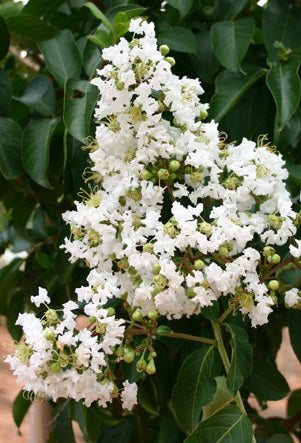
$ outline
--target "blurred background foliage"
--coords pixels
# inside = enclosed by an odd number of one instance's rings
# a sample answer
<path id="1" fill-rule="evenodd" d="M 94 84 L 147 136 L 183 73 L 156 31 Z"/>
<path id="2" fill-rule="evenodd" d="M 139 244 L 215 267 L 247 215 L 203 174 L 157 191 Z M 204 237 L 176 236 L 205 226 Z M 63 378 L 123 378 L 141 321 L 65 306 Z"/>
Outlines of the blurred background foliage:
<path id="1" fill-rule="evenodd" d="M 27 258 L 16 258 L 0 270 L 0 314 L 6 316 L 8 328 L 13 338 L 19 340 L 21 331 L 15 322 L 19 312 L 27 308 L 30 296 L 37 293 L 38 285 L 47 288 L 56 307 L 74 296 L 74 288 L 83 284 L 87 271 L 83 263 L 70 264 L 60 245 L 69 233 L 61 218 L 62 213 L 71 208 L 81 189 L 89 193 L 84 171 L 87 166 L 87 153 L 82 147 L 93 134 L 93 112 L 98 96 L 97 88 L 89 83 L 102 63 L 101 49 L 115 43 L 122 35 L 126 35 L 130 18 L 142 15 L 155 22 L 159 44 L 168 44 L 176 61 L 174 72 L 182 76 L 199 77 L 205 90 L 202 100 L 210 102 L 209 119 L 214 118 L 231 141 L 246 137 L 254 140 L 263 135 L 284 155 L 290 173 L 288 186 L 297 210 L 301 184 L 301 111 L 300 107 L 301 5 L 299 0 L 268 0 L 263 7 L 253 0 L 96 0 L 84 6 L 85 0 L 30 0 L 26 3 L 2 0 L 0 4 L 0 255 L 9 247 L 13 252 L 27 251 Z M 113 442 L 143 442 L 174 443 L 183 441 L 183 433 L 175 422 L 168 403 L 177 372 L 183 360 L 197 346 L 174 340 L 172 346 L 163 339 L 158 344 L 159 375 L 140 382 L 140 407 L 135 416 L 121 417 L 120 411 L 107 411 L 94 406 L 89 409 L 73 402 L 63 402 L 54 407 L 55 425 L 49 442 L 74 442 L 70 419 L 78 421 L 86 441 Z M 292 344 L 297 356 L 301 360 L 301 312 L 279 308 L 270 318 L 269 324 L 249 332 L 259 362 L 241 391 L 245 399 L 251 390 L 264 407 L 266 400 L 284 398 L 290 388 L 275 366 L 275 357 L 281 343 L 281 327 L 289 325 Z M 301 405 L 300 390 L 291 395 L 287 420 L 263 419 L 249 406 L 249 414 L 257 425 L 257 442 L 292 442 L 288 434 L 292 430 L 300 437 L 298 422 Z M 14 406 L 14 416 L 18 427 L 28 407 L 29 402 L 19 395 Z M 200 330 L 199 319 L 177 321 L 175 328 L 193 332 Z M 281 277 L 289 281 L 291 277 L 289 270 Z M 206 335 L 206 321 L 201 326 Z"/>

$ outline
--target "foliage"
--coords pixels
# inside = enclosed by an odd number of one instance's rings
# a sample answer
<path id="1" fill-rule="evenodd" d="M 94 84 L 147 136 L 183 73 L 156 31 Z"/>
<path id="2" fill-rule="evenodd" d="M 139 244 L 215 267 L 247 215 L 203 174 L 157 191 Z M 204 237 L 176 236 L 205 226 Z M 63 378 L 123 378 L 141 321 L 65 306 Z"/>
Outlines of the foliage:
<path id="1" fill-rule="evenodd" d="M 72 208 L 80 190 L 90 191 L 84 172 L 87 165 L 87 151 L 80 148 L 94 132 L 93 112 L 98 96 L 97 88 L 89 83 L 97 69 L 102 66 L 102 48 L 115 44 L 122 35 L 126 35 L 130 18 L 142 15 L 155 22 L 159 43 L 168 45 L 176 61 L 174 70 L 177 74 L 200 78 L 205 91 L 205 101 L 210 102 L 209 118 L 215 118 L 231 140 L 256 139 L 264 133 L 285 157 L 290 174 L 288 184 L 297 212 L 301 182 L 300 142 L 301 138 L 300 109 L 301 5 L 299 0 L 269 0 L 263 8 L 252 0 L 169 0 L 163 7 L 161 1 L 99 0 L 84 5 L 84 0 L 31 0 L 25 5 L 5 0 L 0 3 L 0 252 L 10 246 L 14 252 L 27 250 L 27 258 L 17 258 L 0 271 L 0 314 L 5 315 L 10 333 L 17 341 L 20 337 L 20 327 L 15 325 L 18 313 L 28 308 L 30 295 L 36 294 L 38 285 L 47 288 L 54 308 L 73 298 L 75 288 L 83 284 L 87 271 L 82 261 L 70 264 L 59 246 L 69 233 L 60 214 Z M 139 405 L 134 414 L 123 414 L 116 405 L 107 410 L 94 404 L 89 408 L 73 401 L 62 401 L 52 405 L 56 421 L 50 442 L 73 441 L 71 420 L 78 421 L 86 442 L 136 442 L 229 441 L 252 442 L 250 419 L 256 426 L 257 442 L 290 441 L 289 432 L 300 437 L 300 392 L 291 393 L 287 419 L 264 419 L 246 402 L 250 392 L 255 394 L 260 404 L 285 397 L 289 391 L 287 383 L 276 367 L 275 358 L 280 345 L 281 328 L 288 325 L 293 349 L 300 361 L 301 348 L 298 332 L 300 328 L 300 310 L 285 309 L 281 297 L 278 309 L 270 315 L 269 323 L 256 329 L 244 322 L 241 315 L 230 314 L 221 332 L 230 359 L 227 373 L 208 345 L 167 337 L 169 329 L 212 338 L 210 320 L 214 323 L 227 306 L 222 300 L 218 309 L 206 308 L 203 316 L 167 322 L 166 328 L 156 342 L 157 372 L 148 382 L 143 376 L 139 383 Z M 280 285 L 301 285 L 300 263 L 289 263 L 283 273 L 275 273 Z M 18 427 L 29 404 L 18 397 L 14 405 L 14 417 Z M 238 388 L 245 403 L 249 419 L 233 404 Z M 181 403 L 182 392 L 197 396 L 197 405 Z M 122 368 L 133 382 L 138 379 L 134 366 Z M 220 426 L 231 429 L 230 433 L 214 432 Z M 285 259 L 289 251 L 280 247 L 281 256 Z M 222 392 L 220 405 L 214 392 Z M 208 408 L 211 397 L 214 405 Z M 22 262 L 26 270 L 19 270 Z M 202 384 L 209 388 L 202 392 Z"/>

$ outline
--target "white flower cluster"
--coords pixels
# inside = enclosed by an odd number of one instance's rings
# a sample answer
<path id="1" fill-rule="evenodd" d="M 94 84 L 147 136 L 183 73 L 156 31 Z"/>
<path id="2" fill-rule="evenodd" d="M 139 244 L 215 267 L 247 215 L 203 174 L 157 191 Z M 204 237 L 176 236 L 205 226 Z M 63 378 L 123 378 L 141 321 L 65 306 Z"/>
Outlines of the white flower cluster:
<path id="1" fill-rule="evenodd" d="M 64 213 L 64 219 L 71 227 L 72 239 L 66 239 L 63 247 L 71 256 L 71 262 L 82 258 L 91 269 L 87 279 L 87 285 L 76 289 L 78 302 L 70 301 L 64 305 L 62 314 L 48 308 L 41 321 L 32 314 L 20 314 L 18 321 L 25 333 L 24 341 L 7 360 L 27 389 L 53 398 L 64 397 L 83 399 L 88 407 L 94 400 L 104 406 L 119 394 L 110 366 L 122 358 L 129 363 L 134 360 L 135 352 L 130 346 L 129 334 L 125 336 L 125 322 L 104 306 L 113 298 L 121 298 L 134 323 L 145 316 L 155 325 L 158 314 L 176 319 L 198 313 L 222 296 L 228 296 L 237 309 L 250 317 L 253 326 L 265 324 L 275 302 L 273 293 L 280 284 L 274 280 L 268 285 L 258 272 L 260 263 L 279 263 L 280 257 L 272 245 L 284 245 L 296 232 L 294 212 L 284 182 L 288 175 L 281 156 L 261 140 L 257 144 L 244 139 L 238 147 L 221 139 L 215 122 L 204 123 L 208 106 L 198 100 L 203 91 L 198 80 L 178 77 L 171 72 L 172 58 L 166 57 L 168 49 L 165 45 L 158 50 L 153 24 L 137 19 L 131 21 L 130 30 L 135 35 L 130 43 L 122 37 L 118 44 L 102 51 L 107 63 L 92 82 L 101 90 L 95 114 L 97 122 L 96 139 L 90 146 L 91 169 L 89 178 L 95 182 L 95 186 L 82 202 L 76 202 L 76 210 Z M 121 397 L 124 408 L 131 409 L 136 402 L 137 386 L 125 380 Z M 155 373 L 151 340 L 146 343 L 150 363 L 144 361 L 144 352 L 138 363 L 138 370 Z M 79 330 L 76 325 L 76 316 L 80 306 L 90 321 L 90 326 Z M 40 288 L 39 295 L 31 299 L 38 306 L 51 302 L 46 291 Z M 296 305 L 299 296 L 295 289 L 286 294 L 286 305 Z M 291 247 L 291 255 L 300 257 L 300 242 Z"/>
<path id="2" fill-rule="evenodd" d="M 169 58 L 164 58 L 165 47 L 158 51 L 153 24 L 138 19 L 131 21 L 130 30 L 136 35 L 129 44 L 123 37 L 118 44 L 103 51 L 103 58 L 108 62 L 93 81 L 101 91 L 95 114 L 97 120 L 96 143 L 91 146 L 90 158 L 93 163 L 90 175 L 98 184 L 85 201 L 76 203 L 77 210 L 65 213 L 64 220 L 71 225 L 72 240 L 66 239 L 64 248 L 71 254 L 71 260 L 84 259 L 92 269 L 88 279 L 88 286 L 78 289 L 79 300 L 89 303 L 102 304 L 112 297 L 125 298 L 131 307 L 140 308 L 144 316 L 152 308 L 168 318 L 178 318 L 200 312 L 202 307 L 210 305 L 222 295 L 232 294 L 238 301 L 241 311 L 251 318 L 253 326 L 264 324 L 274 302 L 268 294 L 268 287 L 260 281 L 256 270 L 261 254 L 251 246 L 255 237 L 268 245 L 282 245 L 296 232 L 295 217 L 284 181 L 288 176 L 283 159 L 261 140 L 258 144 L 244 139 L 239 146 L 225 144 L 220 138 L 216 122 L 202 123 L 208 105 L 201 104 L 198 97 L 203 91 L 198 80 L 180 78 L 172 73 Z"/>

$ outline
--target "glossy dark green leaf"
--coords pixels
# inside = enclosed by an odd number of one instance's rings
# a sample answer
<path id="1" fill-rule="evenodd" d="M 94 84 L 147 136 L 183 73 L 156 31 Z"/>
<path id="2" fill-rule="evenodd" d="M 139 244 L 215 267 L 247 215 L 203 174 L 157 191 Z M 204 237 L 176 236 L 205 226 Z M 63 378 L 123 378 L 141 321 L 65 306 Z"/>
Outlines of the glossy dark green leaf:
<path id="1" fill-rule="evenodd" d="M 4 116 L 7 115 L 10 108 L 11 102 L 12 87 L 10 78 L 7 75 L 1 68 L 0 70 L 0 116 Z"/>
<path id="2" fill-rule="evenodd" d="M 1 43 L 0 48 L 0 60 L 2 60 L 6 55 L 9 49 L 10 38 L 9 33 L 8 27 L 5 20 L 0 15 L 0 39 Z"/>
<path id="3" fill-rule="evenodd" d="M 65 82 L 70 78 L 76 78 L 80 76 L 81 70 L 81 59 L 74 37 L 70 30 L 64 29 L 65 30 L 58 31 L 53 39 L 43 41 L 38 44 L 45 58 L 46 63 L 49 70 L 61 87 L 64 86 Z"/>
<path id="4" fill-rule="evenodd" d="M 287 315 L 289 331 L 290 339 L 292 347 L 296 356 L 301 363 L 301 339 L 300 341 L 301 333 L 301 312 L 300 310 L 292 309 L 287 309 Z"/>
<path id="5" fill-rule="evenodd" d="M 50 17 L 55 11 L 65 0 L 51 0 L 53 1 L 45 0 L 30 0 L 24 7 L 22 11 L 23 14 L 35 15 L 39 17 L 46 17 L 44 18 Z"/>
<path id="6" fill-rule="evenodd" d="M 35 41 L 39 41 L 47 39 L 52 38 L 54 34 L 54 28 L 46 23 L 41 19 L 33 15 L 25 15 L 21 15 L 13 16 L 7 18 L 7 24 L 10 32 L 13 37 L 17 39 L 22 41 L 23 37 L 27 40 Z"/>
<path id="7" fill-rule="evenodd" d="M 22 423 L 25 416 L 32 402 L 28 399 L 29 395 L 22 390 L 21 390 L 15 399 L 13 403 L 12 410 L 14 421 L 17 427 L 19 428 Z"/>
<path id="8" fill-rule="evenodd" d="M 286 0 L 268 0 L 263 17 L 263 25 L 264 38 L 269 57 L 273 60 L 277 60 L 277 50 L 274 46 L 274 42 L 277 41 L 281 42 L 286 47 L 293 49 L 300 47 L 301 45 L 300 23 L 301 19 L 301 5 L 296 2 L 290 2 Z"/>
<path id="9" fill-rule="evenodd" d="M 22 131 L 19 125 L 14 121 L 10 119 L 6 118 L 0 118 L 0 171 L 3 176 L 7 179 L 13 179 L 19 177 L 23 172 L 20 154 L 22 142 Z"/>
<path id="10" fill-rule="evenodd" d="M 232 21 L 226 21 L 214 23 L 211 28 L 211 35 L 214 52 L 216 57 L 222 65 L 231 71 L 238 72 L 240 71 L 241 62 L 246 54 L 255 29 L 255 23 L 252 17 L 248 17 Z"/>
<path id="11" fill-rule="evenodd" d="M 165 410 L 160 416 L 160 427 L 159 432 L 158 439 L 156 443 L 167 443 L 165 442 L 174 443 L 182 443 L 184 438 L 184 434 L 183 433 L 176 424 L 172 415 L 169 410 Z"/>
<path id="12" fill-rule="evenodd" d="M 28 106 L 37 112 L 45 116 L 53 116 L 55 110 L 56 102 L 55 92 L 52 83 L 45 77 L 37 76 L 27 83 L 25 88 L 21 97 L 15 97 L 16 100 Z"/>
<path id="13" fill-rule="evenodd" d="M 103 48 L 104 48 L 108 47 L 112 45 L 112 37 L 110 34 L 103 30 L 98 30 L 93 34 L 91 34 L 86 37 L 93 43 Z"/>
<path id="14" fill-rule="evenodd" d="M 287 415 L 290 417 L 292 417 L 298 414 L 301 410 L 301 389 L 297 389 L 292 392 L 291 393 L 288 400 L 287 405 Z"/>
<path id="15" fill-rule="evenodd" d="M 225 376 L 220 376 L 215 378 L 216 383 L 217 387 L 216 391 L 213 396 L 211 401 L 203 407 L 202 412 L 202 421 L 207 419 L 216 413 L 220 410 L 224 408 L 232 402 L 234 398 L 233 394 L 229 390 L 227 386 L 227 380 Z"/>
<path id="16" fill-rule="evenodd" d="M 253 392 L 256 396 L 262 400 L 279 400 L 283 398 L 287 395 L 289 391 L 289 387 L 285 379 L 275 366 L 263 359 L 258 355 L 254 355 L 253 370 L 251 374 L 245 382 L 245 386 L 249 391 Z"/>
<path id="17" fill-rule="evenodd" d="M 190 29 L 179 26 L 175 26 L 175 27 L 169 30 L 162 32 L 158 34 L 158 42 L 161 44 L 165 44 L 169 46 L 173 50 L 178 52 L 182 52 L 192 54 L 197 54 L 197 41 L 195 36 Z"/>
<path id="18" fill-rule="evenodd" d="M 96 18 L 102 21 L 102 22 L 110 32 L 114 33 L 114 29 L 112 25 L 108 19 L 103 13 L 95 4 L 91 2 L 89 2 L 85 3 L 85 5 Z"/>
<path id="19" fill-rule="evenodd" d="M 230 405 L 215 414 L 215 415 L 200 423 L 193 433 L 185 439 L 184 443 L 237 443 L 251 443 L 252 439 L 252 422 L 236 407 L 238 406 Z"/>
<path id="20" fill-rule="evenodd" d="M 8 313 L 7 308 L 8 310 L 8 300 L 12 291 L 14 291 L 19 271 L 19 268 L 23 261 L 22 259 L 16 258 L 10 263 L 6 266 L 0 269 L 0 315 L 7 315 Z"/>
<path id="21" fill-rule="evenodd" d="M 21 13 L 23 6 L 24 5 L 20 2 L 14 3 L 16 2 L 8 2 L 2 3 L 1 1 L 0 6 L 0 15 L 5 19 L 6 19 L 11 16 L 15 16 Z"/>
<path id="22" fill-rule="evenodd" d="M 301 186 L 301 165 L 299 164 L 294 163 L 290 161 L 286 161 L 286 166 L 289 172 L 289 176 L 290 180 L 297 184 L 297 185 Z M 288 283 L 289 285 L 289 282 Z"/>
<path id="23" fill-rule="evenodd" d="M 141 16 L 145 13 L 144 12 L 149 8 L 145 7 L 141 7 L 141 5 L 132 3 L 128 4 L 124 4 L 117 6 L 118 5 L 115 6 L 116 2 L 114 2 L 114 7 L 113 7 L 108 11 L 107 16 L 109 19 L 113 21 L 115 16 L 119 12 L 125 12 L 128 18 L 129 19 L 136 17 Z"/>
<path id="24" fill-rule="evenodd" d="M 184 18 L 189 12 L 193 3 L 193 0 L 167 0 L 167 3 L 179 11 L 181 19 L 182 18 Z"/>
<path id="25" fill-rule="evenodd" d="M 100 52 L 100 49 L 94 44 L 88 40 L 86 40 L 86 43 L 83 48 L 82 53 L 82 63 L 85 71 L 90 78 L 94 76 L 97 68 L 100 68 L 102 64 L 102 60 Z"/>
<path id="26" fill-rule="evenodd" d="M 95 86 L 84 80 L 69 79 L 66 84 L 65 91 L 64 116 L 64 122 L 70 134 L 74 137 L 81 141 L 91 134 L 91 120 L 99 94 L 98 88 Z"/>
<path id="27" fill-rule="evenodd" d="M 215 7 L 216 21 L 223 20 L 231 19 L 235 17 L 248 5 L 249 1 L 247 0 L 216 0 L 214 5 Z"/>
<path id="28" fill-rule="evenodd" d="M 216 384 L 212 372 L 212 368 L 214 361 L 214 347 L 204 347 L 190 354 L 185 360 L 179 372 L 172 394 L 173 405 L 176 412 L 177 418 L 186 432 L 192 432 L 198 423 L 202 407 L 209 403 L 216 389 Z"/>
<path id="29" fill-rule="evenodd" d="M 226 330 L 230 333 L 231 337 L 230 341 L 231 351 L 231 363 L 227 378 L 227 384 L 229 389 L 232 394 L 236 394 L 238 390 L 242 385 L 247 376 L 249 375 L 252 369 L 252 347 L 249 341 L 248 335 L 246 331 L 242 328 L 235 324 L 229 323 L 225 325 Z"/>
<path id="30" fill-rule="evenodd" d="M 266 443 L 294 443 L 294 440 L 289 436 L 291 435 L 281 433 L 277 433 L 273 435 L 263 442 Z"/>
<path id="31" fill-rule="evenodd" d="M 220 69 L 220 65 L 215 56 L 213 51 L 211 39 L 209 30 L 204 30 L 197 34 L 196 34 L 198 49 L 198 58 L 195 62 L 197 72 L 201 80 L 205 80 L 206 82 L 211 83 L 215 74 Z"/>
<path id="32" fill-rule="evenodd" d="M 139 386 L 138 395 L 138 401 L 139 405 L 149 413 L 154 416 L 158 416 L 160 411 L 158 402 L 158 398 L 157 389 L 153 379 L 149 377 L 144 380 L 140 382 Z"/>
<path id="33" fill-rule="evenodd" d="M 0 203 L 0 233 L 8 226 L 10 219 L 10 211 L 6 210 L 6 209 L 3 202 L 1 200 Z"/>
<path id="34" fill-rule="evenodd" d="M 280 131 L 296 111 L 300 101 L 301 90 L 300 79 L 298 73 L 300 62 L 296 60 L 289 60 L 288 62 L 273 64 L 270 69 L 267 75 L 267 85 L 273 96 L 277 109 L 276 123 Z"/>
<path id="35" fill-rule="evenodd" d="M 248 73 L 248 75 L 244 75 L 235 73 L 225 70 L 218 74 L 215 85 L 215 91 L 216 91 L 211 100 L 210 109 L 210 114 L 215 120 L 219 122 L 233 107 L 241 98 L 249 88 L 263 76 L 267 71 L 262 68 L 250 66 L 245 69 Z"/>
<path id="36" fill-rule="evenodd" d="M 47 171 L 49 160 L 49 150 L 51 137 L 58 122 L 58 120 L 48 119 L 39 119 L 31 122 L 26 128 L 24 132 L 22 151 L 22 160 L 24 168 L 33 181 L 44 187 L 49 188 L 50 186 L 47 175 Z"/>

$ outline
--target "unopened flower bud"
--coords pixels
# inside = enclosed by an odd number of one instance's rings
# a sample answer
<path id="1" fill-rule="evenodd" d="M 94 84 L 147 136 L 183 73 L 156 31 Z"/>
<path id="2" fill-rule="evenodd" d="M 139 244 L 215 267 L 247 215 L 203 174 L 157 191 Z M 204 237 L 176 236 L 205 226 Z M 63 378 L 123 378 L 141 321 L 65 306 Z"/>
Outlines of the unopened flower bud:
<path id="1" fill-rule="evenodd" d="M 120 91 L 124 89 L 125 83 L 122 81 L 117 81 L 116 84 L 116 89 Z"/>
<path id="2" fill-rule="evenodd" d="M 143 316 L 141 311 L 140 309 L 136 309 L 133 313 L 132 315 L 132 319 L 135 321 L 140 322 L 143 320 Z"/>
<path id="3" fill-rule="evenodd" d="M 179 161 L 177 160 L 171 160 L 169 164 L 168 168 L 170 172 L 175 172 L 179 169 L 181 165 Z"/>
<path id="4" fill-rule="evenodd" d="M 194 262 L 194 268 L 197 270 L 202 270 L 204 266 L 204 262 L 202 260 L 198 259 Z"/>
<path id="5" fill-rule="evenodd" d="M 154 263 L 153 268 L 153 273 L 156 275 L 160 273 L 161 267 L 160 263 L 159 262 L 155 262 L 157 263 Z"/>
<path id="6" fill-rule="evenodd" d="M 192 298 L 196 296 L 196 292 L 194 291 L 194 287 L 189 287 L 186 289 L 186 293 L 189 298 Z"/>
<path id="7" fill-rule="evenodd" d="M 268 257 L 268 261 L 273 264 L 279 264 L 281 260 L 281 258 L 279 254 L 273 254 L 272 256 Z"/>
<path id="8" fill-rule="evenodd" d="M 271 280 L 270 282 L 269 280 L 268 287 L 269 289 L 273 291 L 277 291 L 278 290 L 280 285 L 279 286 L 279 281 L 277 280 Z"/>
<path id="9" fill-rule="evenodd" d="M 164 59 L 172 66 L 176 65 L 174 64 L 176 63 L 174 58 L 169 56 Z"/>
<path id="10" fill-rule="evenodd" d="M 126 348 L 124 351 L 124 357 L 123 357 L 125 362 L 128 363 L 132 363 L 135 357 L 135 351 L 131 348 Z"/>
<path id="11" fill-rule="evenodd" d="M 145 169 L 141 171 L 140 174 L 140 178 L 143 180 L 148 180 L 152 177 L 152 173 L 146 169 Z"/>
<path id="12" fill-rule="evenodd" d="M 155 363 L 154 364 L 154 360 L 152 357 L 147 364 L 146 368 L 146 372 L 148 375 L 152 375 L 155 374 L 156 370 Z"/>
<path id="13" fill-rule="evenodd" d="M 276 252 L 274 248 L 271 246 L 267 246 L 263 248 L 263 255 L 266 257 L 272 256 Z"/>
<path id="14" fill-rule="evenodd" d="M 161 45 L 159 48 L 159 50 L 163 56 L 165 56 L 170 52 L 170 48 L 166 45 Z"/>
<path id="15" fill-rule="evenodd" d="M 148 310 L 147 317 L 152 321 L 156 321 L 159 315 L 158 311 L 154 309 L 153 309 L 149 311 Z"/>
<path id="16" fill-rule="evenodd" d="M 143 252 L 153 253 L 154 248 L 154 244 L 152 243 L 147 243 L 143 245 Z"/>
<path id="17" fill-rule="evenodd" d="M 220 246 L 218 249 L 218 252 L 221 257 L 226 258 L 229 256 L 229 252 L 228 248 L 224 246 Z"/>
<path id="18" fill-rule="evenodd" d="M 142 357 L 137 361 L 136 366 L 137 373 L 138 372 L 142 372 L 146 370 L 147 364 L 143 357 Z"/>
<path id="19" fill-rule="evenodd" d="M 57 325 L 55 324 L 59 323 L 59 319 L 57 313 L 54 309 L 50 309 L 46 311 L 45 316 L 46 320 L 49 325 Z"/>
<path id="20" fill-rule="evenodd" d="M 109 307 L 107 310 L 107 315 L 108 317 L 116 315 L 115 314 L 115 309 L 113 307 Z"/>
<path id="21" fill-rule="evenodd" d="M 55 341 L 55 334 L 53 330 L 54 329 L 48 328 L 44 330 L 44 336 L 47 340 L 51 341 Z"/>
<path id="22" fill-rule="evenodd" d="M 166 169 L 159 169 L 157 173 L 158 178 L 161 180 L 167 180 L 169 177 L 169 171 Z"/>
<path id="23" fill-rule="evenodd" d="M 208 115 L 208 113 L 206 109 L 202 109 L 199 115 L 198 120 L 202 120 L 206 118 Z"/>
<path id="24" fill-rule="evenodd" d="M 202 233 L 209 237 L 212 233 L 212 228 L 211 224 L 204 221 L 198 224 L 198 230 Z"/>
<path id="25" fill-rule="evenodd" d="M 164 275 L 160 274 L 158 274 L 154 276 L 153 281 L 156 287 L 161 288 L 159 289 L 164 289 L 166 287 L 167 283 L 167 279 Z"/>
<path id="26" fill-rule="evenodd" d="M 204 177 L 203 173 L 200 171 L 194 171 L 190 173 L 190 179 L 192 183 L 197 183 L 202 181 Z"/>

